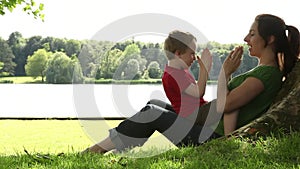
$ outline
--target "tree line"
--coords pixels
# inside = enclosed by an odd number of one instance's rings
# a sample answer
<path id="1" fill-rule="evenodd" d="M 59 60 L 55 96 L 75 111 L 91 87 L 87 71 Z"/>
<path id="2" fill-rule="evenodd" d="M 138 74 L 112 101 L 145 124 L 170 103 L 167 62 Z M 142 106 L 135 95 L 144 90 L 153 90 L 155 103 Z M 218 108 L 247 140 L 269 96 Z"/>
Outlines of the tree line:
<path id="1" fill-rule="evenodd" d="M 28 38 L 24 38 L 20 32 L 12 32 L 7 40 L 0 38 L 0 76 L 25 76 L 42 77 L 42 81 L 48 83 L 83 83 L 87 79 L 107 79 L 126 80 L 139 79 L 160 78 L 167 61 L 163 49 L 163 43 L 148 43 L 136 41 L 132 39 L 117 43 L 108 41 L 84 40 L 79 40 L 62 38 L 35 36 Z M 205 47 L 209 48 L 213 56 L 213 66 L 209 76 L 211 80 L 216 80 L 223 61 L 225 58 L 234 47 L 242 44 L 222 44 L 215 42 L 210 42 L 204 45 L 199 44 L 196 53 L 200 54 Z M 257 65 L 257 60 L 249 56 L 247 49 L 247 45 L 244 45 L 244 49 L 243 61 L 236 74 L 245 72 Z M 191 66 L 191 72 L 197 77 L 199 68 L 196 62 Z"/>

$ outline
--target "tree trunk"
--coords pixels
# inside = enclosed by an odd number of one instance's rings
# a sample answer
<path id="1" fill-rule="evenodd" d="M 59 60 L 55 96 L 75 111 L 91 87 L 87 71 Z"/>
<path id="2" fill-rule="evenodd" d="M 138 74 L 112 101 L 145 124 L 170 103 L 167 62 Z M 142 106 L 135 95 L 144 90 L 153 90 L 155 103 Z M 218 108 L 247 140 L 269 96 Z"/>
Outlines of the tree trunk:
<path id="1" fill-rule="evenodd" d="M 248 124 L 234 131 L 232 135 L 238 137 L 240 136 L 245 137 L 255 138 L 258 136 L 269 136 L 274 133 L 281 131 L 285 132 L 296 131 L 300 131 L 300 61 L 298 61 L 292 71 L 288 76 L 282 87 L 282 88 L 271 105 L 267 112 L 260 117 Z"/>

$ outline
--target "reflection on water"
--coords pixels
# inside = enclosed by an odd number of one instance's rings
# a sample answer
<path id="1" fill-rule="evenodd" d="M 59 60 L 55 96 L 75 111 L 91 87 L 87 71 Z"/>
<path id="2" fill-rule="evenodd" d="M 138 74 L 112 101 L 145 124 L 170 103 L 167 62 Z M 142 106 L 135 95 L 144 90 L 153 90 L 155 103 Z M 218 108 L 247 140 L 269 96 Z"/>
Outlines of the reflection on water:
<path id="1" fill-rule="evenodd" d="M 78 117 L 129 117 L 141 109 L 147 102 L 149 100 L 155 98 L 169 102 L 163 91 L 162 85 L 112 85 L 108 84 L 102 85 L 57 85 L 35 84 L 0 84 L 0 92 L 2 96 L 0 100 L 0 117 L 10 117 L 47 118 Z M 207 90 L 204 98 L 209 101 L 216 98 L 216 85 L 208 85 L 206 89 Z"/>

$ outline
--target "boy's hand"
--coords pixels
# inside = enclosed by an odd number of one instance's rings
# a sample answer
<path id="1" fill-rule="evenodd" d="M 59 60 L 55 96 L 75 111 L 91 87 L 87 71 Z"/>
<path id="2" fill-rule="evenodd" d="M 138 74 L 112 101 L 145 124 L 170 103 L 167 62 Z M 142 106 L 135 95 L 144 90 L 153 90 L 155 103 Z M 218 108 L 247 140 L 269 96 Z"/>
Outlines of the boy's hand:
<path id="1" fill-rule="evenodd" d="M 209 73 L 211 69 L 212 65 L 212 56 L 210 52 L 206 47 L 202 52 L 201 55 L 201 60 L 198 55 L 197 57 L 198 63 L 201 69 L 202 67 L 203 69 L 203 65 L 206 70 L 208 74 Z"/>

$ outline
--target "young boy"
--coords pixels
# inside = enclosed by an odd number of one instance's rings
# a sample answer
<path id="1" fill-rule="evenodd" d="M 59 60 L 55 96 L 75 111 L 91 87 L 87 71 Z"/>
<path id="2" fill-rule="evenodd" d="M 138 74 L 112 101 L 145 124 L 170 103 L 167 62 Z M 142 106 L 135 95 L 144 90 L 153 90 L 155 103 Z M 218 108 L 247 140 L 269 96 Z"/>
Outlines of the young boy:
<path id="1" fill-rule="evenodd" d="M 202 53 L 201 59 L 195 54 L 196 50 L 196 38 L 189 33 L 176 30 L 171 32 L 165 41 L 164 48 L 168 61 L 162 79 L 164 89 L 166 94 L 172 105 L 170 109 L 165 109 L 160 103 L 156 104 L 151 102 L 133 116 L 123 121 L 115 128 L 110 130 L 109 136 L 100 142 L 85 150 L 84 152 L 91 152 L 104 153 L 113 149 L 120 151 L 131 147 L 143 145 L 147 140 L 156 130 L 160 132 L 176 145 L 184 145 L 190 142 L 190 137 L 186 137 L 190 131 L 192 127 L 194 131 L 201 131 L 203 127 L 194 127 L 193 126 L 194 122 L 185 119 L 188 118 L 192 119 L 192 114 L 198 115 L 198 108 L 206 102 L 203 98 L 204 95 L 209 72 L 212 64 L 212 57 L 208 49 L 205 49 Z M 188 69 L 194 61 L 196 58 L 200 67 L 198 81 L 197 83 L 191 74 Z M 198 142 L 198 136 L 197 138 L 191 142 Z M 175 131 L 168 132 L 173 129 Z"/>
<path id="2" fill-rule="evenodd" d="M 192 34 L 176 30 L 171 32 L 168 37 L 165 41 L 164 48 L 166 55 L 168 59 L 168 64 L 166 65 L 162 79 L 164 89 L 166 94 L 172 105 L 172 106 L 176 113 L 183 117 L 189 116 L 195 112 L 199 107 L 206 103 L 203 97 L 205 93 L 206 83 L 208 78 L 208 74 L 211 68 L 212 62 L 212 56 L 207 48 L 203 50 L 201 59 L 195 54 L 196 48 L 196 38 Z M 200 67 L 199 72 L 198 81 L 196 82 L 194 78 L 191 74 L 189 70 L 191 65 L 196 59 Z"/>

